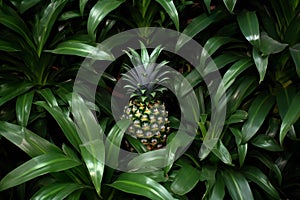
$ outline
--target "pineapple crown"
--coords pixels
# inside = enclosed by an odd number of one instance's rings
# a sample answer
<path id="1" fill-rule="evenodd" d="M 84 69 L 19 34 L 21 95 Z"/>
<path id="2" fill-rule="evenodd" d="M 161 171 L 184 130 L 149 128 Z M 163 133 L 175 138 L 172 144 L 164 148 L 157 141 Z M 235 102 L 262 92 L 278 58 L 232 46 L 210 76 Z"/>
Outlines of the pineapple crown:
<path id="1" fill-rule="evenodd" d="M 127 73 L 122 74 L 124 80 L 128 83 L 123 87 L 126 88 L 128 93 L 131 94 L 131 98 L 136 97 L 143 101 L 147 99 L 149 100 L 153 98 L 157 95 L 157 92 L 163 92 L 166 88 L 161 85 L 170 79 L 167 75 L 171 73 L 168 71 L 163 71 L 164 66 L 169 62 L 163 61 L 157 64 L 156 61 L 159 55 L 163 49 L 160 45 L 155 48 L 149 56 L 147 49 L 144 44 L 140 41 L 141 48 L 141 52 L 140 54 L 132 48 L 128 48 L 130 51 L 123 50 L 128 56 L 133 66 L 133 69 L 128 65 L 124 64 L 124 68 L 126 69 Z"/>

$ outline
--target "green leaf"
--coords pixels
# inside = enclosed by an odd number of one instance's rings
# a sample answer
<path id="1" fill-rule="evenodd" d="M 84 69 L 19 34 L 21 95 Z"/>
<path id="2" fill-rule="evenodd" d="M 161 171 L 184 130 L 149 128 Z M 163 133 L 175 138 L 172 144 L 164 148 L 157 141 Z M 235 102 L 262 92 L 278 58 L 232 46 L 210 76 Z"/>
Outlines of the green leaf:
<path id="1" fill-rule="evenodd" d="M 285 32 L 283 41 L 284 41 L 290 44 L 297 44 L 295 43 L 300 42 L 298 35 L 300 34 L 300 16 L 296 14 L 299 13 L 299 7 L 297 12 L 296 10 L 295 14 L 293 10 L 292 14 L 294 15 L 292 20 L 289 22 L 288 27 L 287 27 Z M 299 5 L 299 0 L 295 1 L 294 0 L 295 5 Z"/>
<path id="2" fill-rule="evenodd" d="M 66 199 L 67 200 L 80 200 L 81 198 L 81 196 L 83 192 L 83 190 L 76 190 L 76 191 L 70 194 Z"/>
<path id="3" fill-rule="evenodd" d="M 144 153 L 149 151 L 145 145 L 139 140 L 127 134 L 125 134 L 125 137 L 126 139 L 135 150 L 139 153 Z"/>
<path id="4" fill-rule="evenodd" d="M 230 195 L 233 200 L 254 200 L 252 192 L 250 187 L 245 177 L 240 172 L 231 170 L 232 169 L 225 169 L 221 171 L 221 175 L 222 175 L 224 181 Z"/>
<path id="5" fill-rule="evenodd" d="M 122 121 L 118 121 L 112 128 L 108 134 L 106 140 L 106 159 L 109 159 L 110 166 L 118 166 L 119 154 L 121 146 L 121 144 L 124 134 L 128 127 L 130 123 L 130 121 L 128 120 L 120 120 Z"/>
<path id="6" fill-rule="evenodd" d="M 128 173 L 122 173 L 118 178 L 118 179 L 111 184 L 109 184 L 109 186 L 122 191 L 128 193 L 139 195 L 146 197 L 150 199 L 161 200 L 175 200 L 172 196 L 168 191 L 168 190 L 158 183 L 153 180 L 152 179 L 140 174 Z"/>
<path id="7" fill-rule="evenodd" d="M 79 0 L 79 6 L 81 15 L 85 14 L 84 13 L 84 10 L 86 5 L 88 1 L 89 0 Z"/>
<path id="8" fill-rule="evenodd" d="M 34 6 L 40 2 L 42 1 L 40 0 L 22 0 L 19 5 L 20 12 L 23 14 L 23 13 Z"/>
<path id="9" fill-rule="evenodd" d="M 208 12 L 210 12 L 211 8 L 210 9 L 211 4 L 211 0 L 204 0 L 205 5 Z"/>
<path id="10" fill-rule="evenodd" d="M 279 139 L 281 145 L 287 133 L 291 127 L 295 122 L 299 120 L 300 116 L 300 109 L 299 105 L 300 99 L 300 92 L 298 92 L 293 98 L 291 103 L 287 109 L 287 112 L 282 121 L 282 123 L 280 128 L 280 132 Z"/>
<path id="11" fill-rule="evenodd" d="M 251 151 L 253 152 L 249 153 L 249 157 L 252 157 L 258 159 L 258 160 L 272 171 L 275 173 L 275 178 L 276 176 L 279 185 L 281 185 L 282 181 L 282 175 L 281 171 L 278 166 L 279 165 L 275 164 L 269 156 L 258 151 Z"/>
<path id="12" fill-rule="evenodd" d="M 176 175 L 170 187 L 172 191 L 176 194 L 181 195 L 183 195 L 191 191 L 196 185 L 199 182 L 200 178 L 200 171 L 190 165 L 186 165 L 180 169 Z"/>
<path id="13" fill-rule="evenodd" d="M 21 50 L 20 46 L 16 43 L 15 42 L 5 41 L 0 39 L 0 51 L 11 52 L 16 52 L 21 51 Z"/>
<path id="14" fill-rule="evenodd" d="M 248 149 L 248 143 L 245 144 L 240 144 L 236 145 L 238 146 L 238 148 L 239 162 L 240 166 L 243 166 L 244 162 L 245 161 Z"/>
<path id="15" fill-rule="evenodd" d="M 230 13 L 233 13 L 234 8 L 237 1 L 238 0 L 223 0 L 224 3 L 226 7 Z"/>
<path id="16" fill-rule="evenodd" d="M 232 63 L 239 60 L 240 58 L 239 56 L 228 53 L 222 53 L 222 54 L 217 56 L 213 59 L 206 65 L 204 74 L 209 74 L 210 72 L 214 72 L 216 69 L 217 66 L 217 69 L 220 69 L 224 67 L 228 64 Z"/>
<path id="17" fill-rule="evenodd" d="M 32 83 L 26 82 L 16 82 L 12 83 L 5 83 L 0 85 L 0 106 L 1 106 L 10 100 L 20 95 L 21 95 L 26 92 L 33 87 Z"/>
<path id="18" fill-rule="evenodd" d="M 139 155 L 130 160 L 128 164 L 128 170 L 131 172 L 149 172 L 158 170 L 162 168 L 166 162 L 166 153 L 167 153 L 166 149 L 160 149 L 153 151 L 149 151 L 145 153 Z"/>
<path id="19" fill-rule="evenodd" d="M 236 62 L 228 69 L 224 75 L 222 80 L 225 88 L 227 90 L 233 83 L 237 77 L 239 75 L 249 67 L 253 64 L 252 63 L 250 59 L 246 58 L 244 59 L 242 59 Z"/>
<path id="20" fill-rule="evenodd" d="M 58 20 L 61 21 L 65 21 L 70 20 L 72 19 L 81 17 L 81 14 L 77 11 L 67 11 L 69 12 L 65 12 L 62 14 L 61 15 Z"/>
<path id="21" fill-rule="evenodd" d="M 246 111 L 242 110 L 236 110 L 236 112 L 229 116 L 230 117 L 226 120 L 226 124 L 228 125 L 231 124 L 244 122 L 247 118 L 248 117 L 248 113 Z"/>
<path id="22" fill-rule="evenodd" d="M 34 34 L 34 38 L 37 46 L 37 52 L 38 56 L 40 56 L 43 50 L 45 44 L 52 30 L 52 28 L 58 17 L 58 16 L 66 4 L 68 0 L 56 0 L 58 1 L 53 1 L 48 4 L 46 8 L 42 11 L 42 15 L 40 19 L 37 19 L 35 26 Z"/>
<path id="23" fill-rule="evenodd" d="M 75 93 L 73 93 L 72 100 L 72 112 L 77 131 L 82 142 L 83 143 L 85 144 L 90 142 L 100 140 L 98 139 L 103 140 L 103 135 L 104 135 L 103 131 L 98 122 L 97 119 L 94 114 L 88 107 L 84 99 L 79 95 Z"/>
<path id="24" fill-rule="evenodd" d="M 212 200 L 223 200 L 225 195 L 225 184 L 222 177 L 221 178 L 220 173 L 217 173 L 216 176 L 216 180 L 211 192 L 210 197 L 209 199 Z"/>
<path id="25" fill-rule="evenodd" d="M 280 199 L 279 193 L 277 191 L 268 179 L 268 177 L 258 168 L 250 166 L 246 166 L 248 167 L 243 168 L 242 173 L 251 181 L 252 181 L 257 184 L 260 188 L 274 199 Z"/>
<path id="26" fill-rule="evenodd" d="M 121 5 L 125 0 L 100 0 L 102 1 L 98 1 L 90 11 L 87 23 L 87 28 L 89 36 L 91 37 L 93 41 L 96 41 L 96 29 L 100 23 L 104 18 L 107 15 Z"/>
<path id="27" fill-rule="evenodd" d="M 283 151 L 283 149 L 276 141 L 273 137 L 266 135 L 257 135 L 252 141 L 251 139 L 251 144 L 257 147 L 270 151 L 275 151 L 275 152 L 279 151 Z"/>
<path id="28" fill-rule="evenodd" d="M 297 44 L 289 48 L 290 53 L 293 60 L 295 64 L 297 73 L 299 78 L 300 76 L 300 43 Z"/>
<path id="29" fill-rule="evenodd" d="M 179 38 L 176 45 L 176 50 L 179 50 L 183 45 L 200 32 L 213 23 L 213 19 L 209 17 L 205 14 L 202 14 L 192 20 L 192 22 L 181 32 L 185 35 L 183 37 L 179 37 Z M 186 37 L 187 36 L 189 37 Z"/>
<path id="30" fill-rule="evenodd" d="M 80 145 L 81 154 L 85 163 L 87 167 L 93 183 L 96 191 L 99 196 L 100 196 L 101 192 L 101 185 L 104 171 L 105 163 L 105 148 L 104 143 L 102 139 L 96 139 L 92 141 L 91 142 Z"/>
<path id="31" fill-rule="evenodd" d="M 45 102 L 44 102 L 38 101 L 40 102 L 36 102 L 35 104 L 42 107 L 48 111 L 56 121 L 60 127 L 66 137 L 73 146 L 78 150 L 79 150 L 80 139 L 78 135 L 76 130 L 75 125 L 71 118 L 58 107 L 51 107 Z"/>
<path id="32" fill-rule="evenodd" d="M 232 160 L 231 156 L 229 152 L 222 142 L 223 141 L 219 140 L 212 150 L 212 151 L 220 160 L 226 164 L 231 165 L 232 165 Z"/>
<path id="33" fill-rule="evenodd" d="M 263 32 L 262 32 L 260 36 L 260 43 L 259 50 L 264 54 L 262 55 L 267 55 L 274 54 L 278 53 L 284 50 L 288 45 L 289 44 L 284 44 L 277 41 L 267 35 L 267 33 Z"/>
<path id="34" fill-rule="evenodd" d="M 86 102 L 77 94 L 73 92 L 72 101 L 72 112 L 76 126 L 77 131 L 80 138 L 83 144 L 79 146 L 84 160 L 88 169 L 94 185 L 99 197 L 101 192 L 101 184 L 104 170 L 105 162 L 105 148 L 103 136 L 104 135 L 103 131 L 94 115 L 91 110 L 87 107 Z"/>
<path id="35" fill-rule="evenodd" d="M 32 39 L 30 33 L 31 33 L 25 23 L 19 15 L 13 9 L 8 6 L 7 6 L 4 4 L 2 4 L 0 8 L 0 24 L 4 25 L 5 26 L 14 31 L 24 38 L 27 43 L 34 49 L 35 49 L 35 45 L 32 43 Z"/>
<path id="36" fill-rule="evenodd" d="M 228 43 L 234 41 L 234 39 L 228 37 L 214 36 L 216 37 L 212 37 L 207 40 L 202 50 L 201 54 L 200 63 L 198 67 L 197 65 L 198 70 L 199 70 L 203 73 L 202 76 L 204 76 L 213 71 L 215 71 L 217 70 L 217 66 L 214 62 L 214 60 L 211 61 L 214 65 L 207 65 L 207 61 L 209 61 L 208 59 L 212 56 L 212 54 L 216 52 L 219 48 Z M 199 68 L 200 66 L 200 70 Z"/>
<path id="37" fill-rule="evenodd" d="M 235 81 L 234 83 L 227 91 L 227 97 L 228 101 L 227 106 L 227 113 L 232 113 L 236 111 L 240 106 L 244 99 L 248 96 L 257 88 L 258 82 L 256 77 L 254 76 L 244 76 Z"/>
<path id="38" fill-rule="evenodd" d="M 259 73 L 260 81 L 259 79 L 260 84 L 264 79 L 267 69 L 268 63 L 268 56 L 265 56 L 261 55 L 259 51 L 255 48 L 253 48 L 252 55 L 254 62 Z"/>
<path id="39" fill-rule="evenodd" d="M 80 165 L 82 163 L 79 163 L 62 154 L 50 152 L 46 153 L 36 157 L 35 157 L 21 165 L 16 168 L 10 172 L 1 180 L 0 185 L 0 191 L 16 186 L 33 179 L 35 178 L 49 173 L 63 171 Z"/>
<path id="40" fill-rule="evenodd" d="M 281 119 L 283 119 L 286 114 L 288 109 L 286 109 L 290 106 L 293 99 L 297 93 L 297 89 L 291 85 L 292 86 L 286 87 L 284 87 L 280 88 L 276 94 L 276 99 L 279 112 Z"/>
<path id="41" fill-rule="evenodd" d="M 242 144 L 242 134 L 240 130 L 236 128 L 230 128 L 230 130 L 233 134 L 235 138 L 236 146 L 237 144 L 238 152 L 239 162 L 240 166 L 243 166 L 247 153 L 248 149 L 248 143 Z"/>
<path id="42" fill-rule="evenodd" d="M 31 198 L 33 200 L 47 200 L 60 199 L 64 199 L 66 198 L 75 191 L 83 189 L 88 188 L 88 186 L 83 185 L 70 182 L 71 183 L 55 183 L 47 185 L 43 187 L 34 194 Z"/>
<path id="43" fill-rule="evenodd" d="M 18 97 L 16 103 L 16 113 L 18 124 L 25 127 L 27 126 L 29 117 L 31 110 L 31 108 L 35 91 L 30 91 Z"/>
<path id="44" fill-rule="evenodd" d="M 49 152 L 55 152 L 60 153 L 61 151 L 59 148 L 45 139 L 25 128 L 24 127 L 9 123 L 0 121 L 0 135 L 1 135 L 14 144 L 19 148 L 22 150 L 31 157 L 33 157 Z"/>
<path id="45" fill-rule="evenodd" d="M 83 43 L 76 41 L 67 41 L 61 43 L 53 50 L 46 50 L 46 52 L 55 53 L 53 54 L 73 55 L 78 56 L 86 58 L 91 58 L 97 60 L 107 60 L 112 61 L 114 60 L 114 56 L 109 52 L 108 52 L 100 47 L 96 47 Z"/>
<path id="46" fill-rule="evenodd" d="M 179 31 L 179 19 L 177 10 L 174 4 L 173 0 L 156 0 L 156 2 L 158 2 L 165 10 L 168 14 L 172 20 L 175 26 L 177 31 Z"/>
<path id="47" fill-rule="evenodd" d="M 39 90 L 38 91 L 38 92 L 47 102 L 50 107 L 58 107 L 56 108 L 60 109 L 58 105 L 58 103 L 56 99 L 56 98 L 51 90 L 52 89 L 46 88 L 45 89 Z"/>
<path id="48" fill-rule="evenodd" d="M 260 35 L 258 18 L 257 17 L 255 12 L 252 12 L 246 11 L 237 15 L 237 20 L 240 28 L 243 34 L 248 41 L 253 45 L 258 48 L 259 48 Z"/>
<path id="49" fill-rule="evenodd" d="M 248 113 L 248 119 L 244 124 L 242 128 L 242 142 L 245 143 L 251 139 L 257 132 L 263 123 L 274 104 L 275 100 L 271 95 L 265 94 L 261 94 L 254 99 L 250 106 Z"/>

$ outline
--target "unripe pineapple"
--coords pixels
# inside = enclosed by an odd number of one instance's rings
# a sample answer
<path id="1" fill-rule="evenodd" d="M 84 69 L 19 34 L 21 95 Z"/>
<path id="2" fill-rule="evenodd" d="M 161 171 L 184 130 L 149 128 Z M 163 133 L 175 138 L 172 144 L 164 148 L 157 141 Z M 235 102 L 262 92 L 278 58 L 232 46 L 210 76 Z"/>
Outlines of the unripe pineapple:
<path id="1" fill-rule="evenodd" d="M 123 74 L 123 78 L 126 83 L 124 87 L 131 96 L 129 104 L 124 108 L 124 112 L 121 119 L 130 119 L 131 123 L 127 130 L 127 134 L 141 141 L 150 151 L 161 148 L 166 145 L 166 139 L 170 129 L 168 117 L 168 111 L 166 111 L 164 103 L 159 98 L 159 96 L 166 88 L 161 84 L 165 84 L 169 79 L 169 71 L 162 70 L 167 63 L 166 60 L 158 64 L 155 63 L 162 50 L 159 46 L 154 49 L 150 55 L 149 55 L 145 46 L 141 42 L 141 53 L 139 54 L 134 50 L 129 48 L 130 52 L 125 51 L 134 67 L 132 68 L 127 65 L 123 67 L 127 70 L 127 73 Z"/>

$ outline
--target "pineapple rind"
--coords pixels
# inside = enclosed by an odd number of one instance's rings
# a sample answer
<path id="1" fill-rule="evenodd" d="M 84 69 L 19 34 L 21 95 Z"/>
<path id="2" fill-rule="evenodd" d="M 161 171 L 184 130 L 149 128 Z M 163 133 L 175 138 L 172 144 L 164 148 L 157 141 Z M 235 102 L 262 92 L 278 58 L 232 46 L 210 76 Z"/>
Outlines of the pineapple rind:
<path id="1" fill-rule="evenodd" d="M 147 103 L 140 102 L 136 100 L 132 100 L 134 101 L 130 101 L 128 106 L 125 106 L 124 113 L 122 117 L 124 119 L 130 119 L 132 123 L 130 125 L 127 130 L 127 134 L 128 134 L 135 138 L 140 140 L 147 148 L 148 150 L 152 150 L 162 148 L 166 143 L 166 139 L 169 132 L 170 127 L 169 126 L 168 113 L 165 108 L 164 104 L 158 101 Z"/>

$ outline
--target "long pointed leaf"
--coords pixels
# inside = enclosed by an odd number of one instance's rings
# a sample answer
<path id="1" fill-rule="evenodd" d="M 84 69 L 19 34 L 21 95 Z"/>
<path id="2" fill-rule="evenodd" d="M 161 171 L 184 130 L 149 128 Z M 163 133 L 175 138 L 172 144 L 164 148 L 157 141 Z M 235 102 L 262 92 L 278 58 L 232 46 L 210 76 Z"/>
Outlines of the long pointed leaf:
<path id="1" fill-rule="evenodd" d="M 65 136 L 76 149 L 79 150 L 80 139 L 78 135 L 76 130 L 75 125 L 71 118 L 58 107 L 51 107 L 45 102 L 43 102 L 39 101 L 41 102 L 36 102 L 35 104 L 42 107 L 48 111 L 56 121 L 62 130 Z"/>
<path id="2" fill-rule="evenodd" d="M 183 195 L 187 193 L 193 189 L 199 181 L 200 179 L 200 171 L 190 165 L 186 165 L 180 169 L 176 175 L 170 187 L 172 191 L 176 194 L 181 195 Z"/>
<path id="3" fill-rule="evenodd" d="M 11 52 L 16 52 L 21 50 L 19 45 L 14 42 L 11 42 L 3 40 L 0 39 L 0 51 Z"/>
<path id="4" fill-rule="evenodd" d="M 47 200 L 60 199 L 64 199 L 70 195 L 72 193 L 78 190 L 85 189 L 83 188 L 88 188 L 88 186 L 78 184 L 70 182 L 71 183 L 56 183 L 45 186 L 42 188 L 31 197 L 32 200 Z"/>
<path id="5" fill-rule="evenodd" d="M 58 107 L 56 108 L 60 109 L 58 105 L 58 103 L 56 99 L 56 98 L 51 90 L 52 89 L 46 88 L 44 89 L 38 91 L 38 92 L 47 102 L 50 107 Z"/>
<path id="6" fill-rule="evenodd" d="M 261 154 L 260 152 L 256 151 L 251 151 L 253 152 L 249 153 L 249 157 L 253 157 L 257 159 L 263 164 L 267 167 L 273 172 L 275 173 L 275 178 L 276 176 L 279 185 L 281 185 L 282 181 L 282 175 L 281 171 L 278 166 L 270 157 L 265 154 Z"/>
<path id="7" fill-rule="evenodd" d="M 252 103 L 249 109 L 248 114 L 248 119 L 244 124 L 242 128 L 242 142 L 245 143 L 251 139 L 257 132 L 263 123 L 274 104 L 274 98 L 270 95 L 266 94 L 262 94 L 255 98 L 255 99 Z"/>
<path id="8" fill-rule="evenodd" d="M 40 155 L 49 152 L 61 152 L 61 151 L 58 147 L 46 140 L 36 134 L 25 128 L 24 127 L 9 123 L 0 121 L 0 135 L 1 135 L 14 144 L 22 150 L 27 154 L 32 157 Z"/>
<path id="9" fill-rule="evenodd" d="M 166 149 L 158 149 L 160 150 L 153 151 L 149 151 L 138 156 L 132 159 L 128 164 L 128 169 L 132 172 L 147 172 L 156 171 L 162 168 L 166 161 Z"/>
<path id="10" fill-rule="evenodd" d="M 290 106 L 288 108 L 287 112 L 282 121 L 282 123 L 280 129 L 280 134 L 279 139 L 281 145 L 287 133 L 291 127 L 295 122 L 299 120 L 300 116 L 300 108 L 299 104 L 300 100 L 300 92 L 298 92 L 294 97 L 292 101 Z"/>
<path id="11" fill-rule="evenodd" d="M 121 146 L 121 142 L 123 138 L 125 132 L 130 123 L 131 122 L 127 120 L 123 120 L 118 122 L 117 123 L 114 127 L 113 125 L 113 127 L 108 134 L 106 140 L 106 160 L 109 159 L 109 162 L 111 167 L 111 165 L 115 166 L 118 166 L 119 154 L 119 153 Z"/>
<path id="12" fill-rule="evenodd" d="M 297 44 L 289 48 L 290 53 L 292 57 L 296 67 L 296 72 L 297 70 L 298 77 L 300 77 L 300 44 Z"/>
<path id="13" fill-rule="evenodd" d="M 223 77 L 223 81 L 225 89 L 228 89 L 230 87 L 237 77 L 239 75 L 249 67 L 253 64 L 252 63 L 249 59 L 244 58 L 246 59 L 242 59 L 233 64 L 226 72 Z"/>
<path id="14" fill-rule="evenodd" d="M 172 20 L 178 32 L 179 30 L 179 19 L 177 10 L 174 4 L 173 0 L 156 0 L 156 2 L 158 2 L 165 10 L 168 14 Z"/>
<path id="15" fill-rule="evenodd" d="M 238 15 L 237 18 L 239 26 L 246 39 L 253 45 L 258 48 L 259 48 L 260 33 L 259 28 L 259 24 L 258 19 L 255 13 L 256 12 L 250 12 L 246 11 L 248 12 L 243 12 Z"/>
<path id="16" fill-rule="evenodd" d="M 258 81 L 261 82 L 263 81 L 267 70 L 268 62 L 268 56 L 262 56 L 259 51 L 255 48 L 253 48 L 252 55 L 254 62 L 259 73 L 260 80 Z"/>
<path id="17" fill-rule="evenodd" d="M 105 51 L 100 48 L 95 47 L 84 43 L 81 43 L 77 41 L 67 41 L 61 43 L 53 50 L 46 50 L 46 52 L 54 53 L 57 54 L 70 55 L 74 55 L 86 58 L 86 57 L 91 58 L 98 60 L 108 60 L 112 61 L 114 60 L 114 56 L 110 53 Z"/>
<path id="18" fill-rule="evenodd" d="M 226 169 L 221 172 L 221 173 L 226 186 L 229 192 L 229 193 L 233 200 L 254 200 L 254 198 L 250 187 L 246 179 L 240 172 L 227 169 Z"/>
<path id="19" fill-rule="evenodd" d="M 183 45 L 200 32 L 213 23 L 213 19 L 209 17 L 205 14 L 203 14 L 193 19 L 191 23 L 184 29 L 182 33 L 189 37 L 180 37 L 177 42 L 176 46 L 176 50 L 179 50 Z"/>
<path id="20" fill-rule="evenodd" d="M 93 183 L 97 193 L 100 197 L 101 189 L 101 185 L 104 171 L 105 161 L 105 148 L 103 140 L 99 139 L 88 143 L 80 145 L 80 148 L 82 156 L 87 167 Z"/>
<path id="21" fill-rule="evenodd" d="M 31 108 L 35 91 L 30 91 L 18 97 L 16 103 L 16 113 L 18 124 L 25 127 L 27 126 L 28 121 L 31 110 Z"/>
<path id="22" fill-rule="evenodd" d="M 98 1 L 91 10 L 89 14 L 87 25 L 87 28 L 89 36 L 91 37 L 93 41 L 96 41 L 96 29 L 100 23 L 104 18 L 107 15 L 121 5 L 125 0 L 100 0 L 102 1 Z"/>
<path id="23" fill-rule="evenodd" d="M 23 13 L 34 6 L 40 2 L 42 1 L 40 0 L 22 0 L 19 5 L 20 12 L 23 14 Z"/>
<path id="24" fill-rule="evenodd" d="M 62 154 L 54 153 L 48 153 L 35 157 L 16 168 L 12 171 L 10 172 L 1 180 L 0 185 L 0 191 L 16 186 L 40 176 L 53 172 L 57 172 L 72 168 L 81 164 L 76 161 L 73 160 Z"/>
<path id="25" fill-rule="evenodd" d="M 230 13 L 233 13 L 234 7 L 235 9 L 235 5 L 237 1 L 238 0 L 223 0 L 224 3 L 226 7 Z"/>
<path id="26" fill-rule="evenodd" d="M 7 6 L 4 4 L 2 4 L 0 8 L 0 24 L 4 25 L 5 26 L 14 31 L 23 37 L 28 44 L 34 49 L 35 49 L 35 45 L 33 44 L 32 39 L 29 33 L 31 33 L 30 32 L 24 21 L 22 19 L 13 9 L 8 6 Z"/>
<path id="27" fill-rule="evenodd" d="M 268 178 L 259 168 L 253 167 L 247 166 L 249 167 L 243 168 L 243 173 L 247 178 L 255 183 L 259 186 L 268 194 L 273 198 L 276 199 L 280 199 L 279 193 L 278 192 L 270 182 L 268 179 Z"/>
<path id="28" fill-rule="evenodd" d="M 56 0 L 58 1 L 53 1 L 47 6 L 45 10 L 43 10 L 43 14 L 41 18 L 36 22 L 34 36 L 37 47 L 37 52 L 39 56 L 40 56 L 46 42 L 49 36 L 53 26 L 58 16 L 66 4 L 68 0 Z"/>
<path id="29" fill-rule="evenodd" d="M 161 200 L 175 200 L 172 196 L 168 191 L 168 190 L 158 183 L 153 180 L 152 179 L 140 174 L 139 174 L 124 173 L 120 175 L 116 181 L 108 185 L 110 186 L 117 189 L 128 193 L 135 194 L 150 198 L 150 199 Z"/>
<path id="30" fill-rule="evenodd" d="M 89 0 L 79 0 L 79 6 L 81 15 L 83 15 L 85 7 L 88 1 Z"/>
<path id="31" fill-rule="evenodd" d="M 17 82 L 15 83 L 5 83 L 0 85 L 0 106 L 1 106 L 10 100 L 20 95 L 21 95 L 33 87 L 32 83 L 21 82 Z"/>
<path id="32" fill-rule="evenodd" d="M 284 50 L 285 48 L 289 44 L 284 44 L 279 42 L 275 40 L 269 36 L 264 32 L 262 32 L 260 38 L 260 44 L 259 49 L 263 54 L 264 55 L 268 55 L 278 53 Z"/>
<path id="33" fill-rule="evenodd" d="M 231 156 L 229 152 L 222 142 L 223 141 L 219 140 L 212 150 L 212 151 L 220 160 L 226 164 L 230 165 L 232 164 L 232 160 Z"/>

